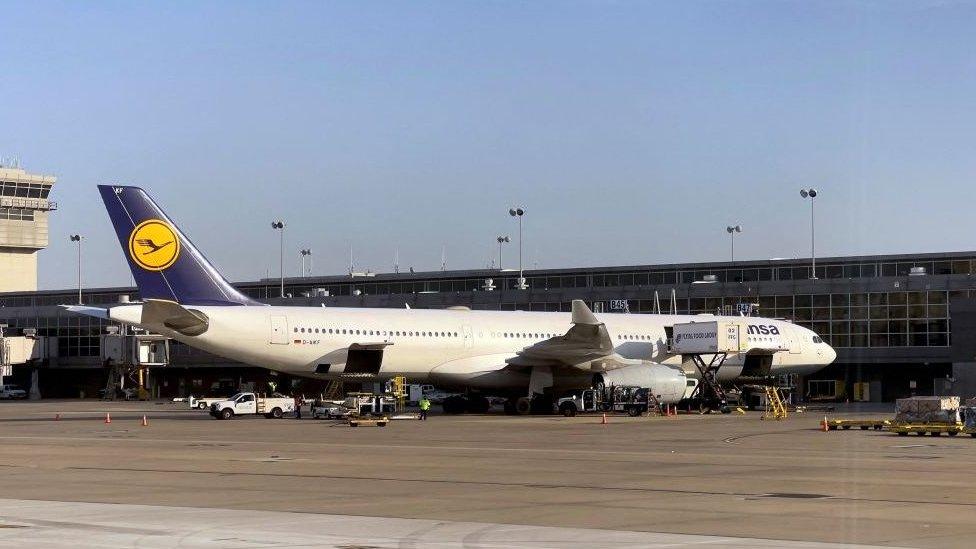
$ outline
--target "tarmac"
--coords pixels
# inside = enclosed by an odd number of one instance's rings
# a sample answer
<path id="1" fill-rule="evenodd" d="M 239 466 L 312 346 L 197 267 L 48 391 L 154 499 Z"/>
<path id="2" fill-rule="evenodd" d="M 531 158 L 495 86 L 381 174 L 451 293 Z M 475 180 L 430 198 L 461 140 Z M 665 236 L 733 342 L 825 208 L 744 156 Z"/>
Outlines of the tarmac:
<path id="1" fill-rule="evenodd" d="M 45 401 L 0 403 L 0 519 L 0 546 L 197 547 L 673 547 L 826 547 L 833 546 L 970 547 L 976 534 L 976 481 L 967 469 L 976 456 L 976 438 L 901 436 L 879 431 L 820 431 L 821 413 L 795 414 L 783 421 L 761 420 L 758 413 L 631 418 L 613 415 L 605 426 L 599 416 L 431 416 L 429 421 L 395 420 L 386 427 L 350 427 L 334 421 L 249 418 L 219 421 L 177 403 Z M 865 418 L 886 415 L 881 407 L 830 416 Z"/>

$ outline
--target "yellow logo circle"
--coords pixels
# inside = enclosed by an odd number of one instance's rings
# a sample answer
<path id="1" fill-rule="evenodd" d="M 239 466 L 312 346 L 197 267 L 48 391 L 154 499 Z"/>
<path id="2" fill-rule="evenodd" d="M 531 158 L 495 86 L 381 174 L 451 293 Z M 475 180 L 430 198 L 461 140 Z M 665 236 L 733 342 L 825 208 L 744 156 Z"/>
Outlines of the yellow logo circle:
<path id="1" fill-rule="evenodd" d="M 144 269 L 152 271 L 161 271 L 171 266 L 178 258 L 180 251 L 180 242 L 175 230 L 166 222 L 156 219 L 151 219 L 142 222 L 135 227 L 130 235 L 128 247 L 130 256 L 134 262 Z"/>

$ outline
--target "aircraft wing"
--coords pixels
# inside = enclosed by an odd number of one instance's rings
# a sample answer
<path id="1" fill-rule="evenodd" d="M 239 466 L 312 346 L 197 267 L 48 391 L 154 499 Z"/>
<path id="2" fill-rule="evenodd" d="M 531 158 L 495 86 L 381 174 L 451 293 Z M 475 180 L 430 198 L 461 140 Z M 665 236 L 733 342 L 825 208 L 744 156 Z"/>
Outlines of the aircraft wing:
<path id="1" fill-rule="evenodd" d="M 611 356 L 614 352 L 614 346 L 604 323 L 600 322 L 582 300 L 572 300 L 572 319 L 573 325 L 564 335 L 551 338 L 534 344 L 525 348 L 514 357 L 505 361 L 512 366 L 572 366 Z"/>
<path id="2" fill-rule="evenodd" d="M 374 342 L 354 343 L 350 344 L 348 348 L 350 351 L 361 350 L 382 350 L 389 346 L 394 344 L 391 342 L 382 341 L 384 342 Z"/>

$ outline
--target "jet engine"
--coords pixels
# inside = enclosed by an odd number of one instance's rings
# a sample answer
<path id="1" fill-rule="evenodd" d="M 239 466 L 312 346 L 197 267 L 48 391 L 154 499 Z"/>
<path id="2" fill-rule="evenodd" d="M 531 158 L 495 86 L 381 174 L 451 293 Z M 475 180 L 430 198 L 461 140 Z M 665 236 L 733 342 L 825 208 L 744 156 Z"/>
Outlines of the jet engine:
<path id="1" fill-rule="evenodd" d="M 594 374 L 593 379 L 593 386 L 637 386 L 651 389 L 653 393 L 663 404 L 676 403 L 682 399 L 687 385 L 687 377 L 681 368 L 653 363 L 633 365 Z"/>

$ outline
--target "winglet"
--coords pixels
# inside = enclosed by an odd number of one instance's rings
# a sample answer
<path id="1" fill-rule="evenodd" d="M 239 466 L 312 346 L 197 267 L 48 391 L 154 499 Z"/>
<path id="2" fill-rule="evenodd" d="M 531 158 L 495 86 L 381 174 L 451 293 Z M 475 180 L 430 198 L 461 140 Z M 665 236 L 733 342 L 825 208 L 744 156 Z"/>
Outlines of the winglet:
<path id="1" fill-rule="evenodd" d="M 574 324 L 589 325 L 598 325 L 602 324 L 595 316 L 593 313 L 583 300 L 572 300 L 572 321 Z"/>

